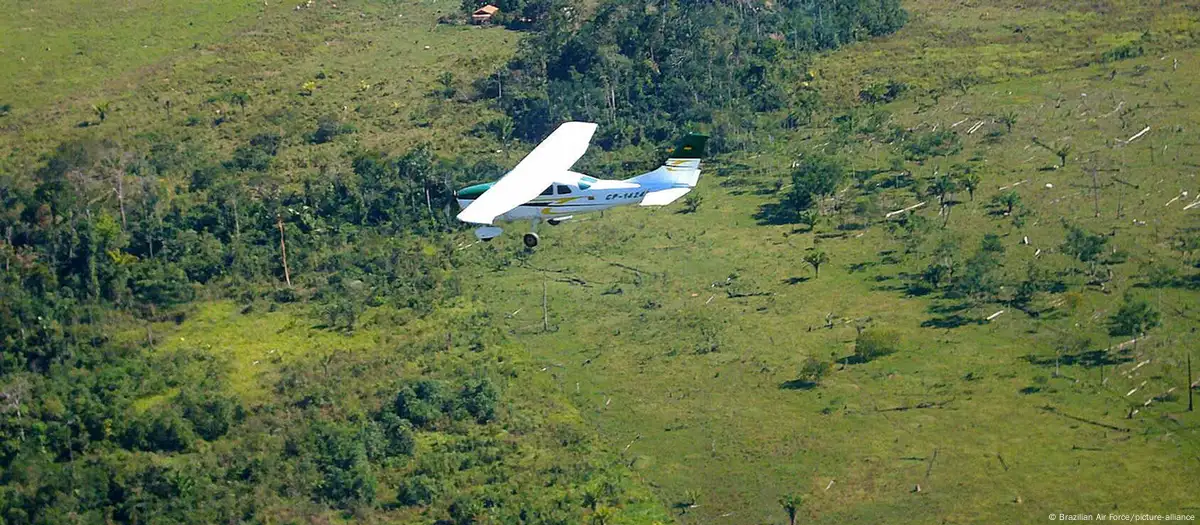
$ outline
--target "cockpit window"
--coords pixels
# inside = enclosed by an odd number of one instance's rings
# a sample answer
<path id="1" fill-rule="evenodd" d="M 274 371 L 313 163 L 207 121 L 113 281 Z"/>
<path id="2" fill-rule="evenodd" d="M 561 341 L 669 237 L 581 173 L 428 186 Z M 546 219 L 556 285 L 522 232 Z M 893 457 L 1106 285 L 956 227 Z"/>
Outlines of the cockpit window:
<path id="1" fill-rule="evenodd" d="M 595 178 L 588 176 L 584 176 L 580 178 L 579 184 L 579 188 L 583 190 L 587 190 L 593 184 L 599 180 Z"/>
<path id="2" fill-rule="evenodd" d="M 554 194 L 553 193 L 553 185 L 552 185 L 548 187 L 539 195 L 545 196 Z"/>
<path id="3" fill-rule="evenodd" d="M 569 194 L 572 192 L 571 191 L 570 187 L 563 185 L 558 185 L 557 190 L 558 194 L 561 195 Z"/>

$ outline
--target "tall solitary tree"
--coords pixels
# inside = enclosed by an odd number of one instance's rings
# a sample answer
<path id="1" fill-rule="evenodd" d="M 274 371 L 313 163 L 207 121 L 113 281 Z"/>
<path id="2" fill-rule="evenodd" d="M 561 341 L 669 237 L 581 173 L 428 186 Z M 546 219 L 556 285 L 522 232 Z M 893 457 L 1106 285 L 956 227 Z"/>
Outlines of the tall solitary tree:
<path id="1" fill-rule="evenodd" d="M 819 277 L 819 270 L 820 266 L 829 261 L 829 258 L 827 254 L 820 250 L 816 250 L 805 255 L 803 259 L 806 263 L 813 267 L 817 277 Z"/>
<path id="2" fill-rule="evenodd" d="M 1061 248 L 1063 252 L 1074 257 L 1079 261 L 1089 265 L 1089 273 L 1094 275 L 1099 258 L 1109 240 L 1102 235 L 1092 233 L 1076 225 L 1065 224 L 1068 231 Z"/>
<path id="3" fill-rule="evenodd" d="M 975 191 L 981 182 L 981 176 L 969 165 L 959 165 L 955 167 L 953 176 L 958 186 L 968 191 L 970 199 L 973 201 Z"/>
<path id="4" fill-rule="evenodd" d="M 779 503 L 788 515 L 789 525 L 795 525 L 797 513 L 802 502 L 802 497 L 797 494 L 789 494 L 780 498 Z"/>
<path id="5" fill-rule="evenodd" d="M 1012 215 L 1015 208 L 1021 204 L 1021 200 L 1019 194 L 1015 191 L 1009 191 L 996 196 L 992 200 L 994 205 L 1005 207 L 1007 215 Z"/>
<path id="6" fill-rule="evenodd" d="M 929 195 L 938 197 L 939 204 L 944 205 L 947 197 L 957 190 L 957 181 L 949 175 L 943 174 L 936 177 L 929 186 L 927 191 Z"/>
<path id="7" fill-rule="evenodd" d="M 1160 313 L 1144 299 L 1136 298 L 1128 291 L 1124 297 L 1123 303 L 1116 312 L 1109 319 L 1109 335 L 1128 335 L 1138 339 L 1151 329 L 1160 325 Z"/>
<path id="8" fill-rule="evenodd" d="M 813 204 L 813 196 L 822 197 L 833 194 L 845 176 L 845 168 L 841 160 L 835 157 L 818 154 L 804 156 L 793 173 L 793 186 L 787 200 L 788 204 L 795 210 L 805 210 Z"/>
<path id="9" fill-rule="evenodd" d="M 100 102 L 92 106 L 93 113 L 95 114 L 101 123 L 105 121 L 110 110 L 110 102 Z"/>

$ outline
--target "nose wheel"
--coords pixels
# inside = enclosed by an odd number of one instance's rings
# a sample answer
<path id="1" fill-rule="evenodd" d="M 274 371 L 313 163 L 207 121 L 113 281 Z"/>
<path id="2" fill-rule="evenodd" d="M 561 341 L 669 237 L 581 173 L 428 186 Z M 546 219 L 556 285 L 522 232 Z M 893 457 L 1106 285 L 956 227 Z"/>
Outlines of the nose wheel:
<path id="1" fill-rule="evenodd" d="M 532 232 L 524 234 L 523 238 L 523 242 L 526 247 L 531 249 L 536 247 L 540 241 L 539 236 L 535 233 Z"/>

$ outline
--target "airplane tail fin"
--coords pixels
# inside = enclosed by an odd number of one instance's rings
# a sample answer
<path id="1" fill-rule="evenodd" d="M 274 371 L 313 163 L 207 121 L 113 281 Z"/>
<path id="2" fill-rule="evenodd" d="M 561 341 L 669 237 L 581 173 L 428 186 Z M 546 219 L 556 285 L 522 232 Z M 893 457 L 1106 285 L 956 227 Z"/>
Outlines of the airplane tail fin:
<path id="1" fill-rule="evenodd" d="M 659 190 L 676 189 L 690 189 L 696 186 L 700 173 L 700 163 L 705 151 L 705 145 L 709 137 L 705 135 L 696 133 L 690 133 L 681 139 L 676 148 L 665 163 L 656 170 L 629 179 L 626 181 L 637 183 L 651 190 L 651 195 Z M 678 198 L 688 191 L 681 192 L 671 192 L 678 195 L 668 201 L 661 204 L 666 204 Z M 661 205 L 656 200 L 648 199 L 654 205 Z"/>

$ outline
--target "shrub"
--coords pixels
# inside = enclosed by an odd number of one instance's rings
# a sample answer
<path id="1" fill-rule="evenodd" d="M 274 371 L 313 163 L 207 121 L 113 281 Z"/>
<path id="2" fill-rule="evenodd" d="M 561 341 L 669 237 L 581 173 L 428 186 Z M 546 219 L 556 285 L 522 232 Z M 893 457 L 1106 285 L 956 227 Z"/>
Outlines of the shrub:
<path id="1" fill-rule="evenodd" d="M 810 355 L 804 362 L 799 371 L 799 379 L 810 383 L 819 384 L 823 378 L 829 373 L 832 367 L 830 363 L 825 361 L 820 360 Z"/>
<path id="2" fill-rule="evenodd" d="M 191 423 L 196 433 L 205 440 L 215 440 L 226 434 L 241 408 L 234 399 L 209 392 L 201 392 L 188 390 L 180 394 L 179 399 L 183 417 Z"/>
<path id="3" fill-rule="evenodd" d="M 377 481 L 372 470 L 361 435 L 350 428 L 332 423 L 317 423 L 310 431 L 309 438 L 315 453 L 313 458 L 323 475 L 323 482 L 319 484 L 317 496 L 343 508 L 347 508 L 358 503 L 369 503 L 374 500 L 377 487 Z"/>
<path id="4" fill-rule="evenodd" d="M 331 141 L 339 135 L 353 133 L 357 129 L 352 125 L 342 123 L 330 116 L 320 117 L 317 124 L 317 128 L 310 137 L 311 144 L 323 144 Z"/>
<path id="5" fill-rule="evenodd" d="M 894 101 L 910 87 L 906 84 L 892 80 L 885 83 L 876 83 L 859 92 L 859 99 L 867 103 L 885 103 Z"/>
<path id="6" fill-rule="evenodd" d="M 921 135 L 904 146 L 905 157 L 909 160 L 924 160 L 932 157 L 953 155 L 961 150 L 962 146 L 961 140 L 957 134 L 949 130 L 942 130 Z"/>
<path id="7" fill-rule="evenodd" d="M 859 361 L 866 362 L 888 355 L 897 351 L 899 347 L 899 335 L 893 331 L 870 329 L 860 333 L 856 340 L 854 354 Z"/>
<path id="8" fill-rule="evenodd" d="M 482 379 L 469 381 L 463 388 L 461 394 L 463 408 L 479 423 L 485 423 L 495 419 L 495 407 L 499 398 L 499 394 L 491 380 L 486 377 Z"/>
<path id="9" fill-rule="evenodd" d="M 1113 62 L 1142 56 L 1145 52 L 1144 46 L 1132 42 L 1118 46 L 1103 53 L 1100 58 L 1101 62 Z"/>
<path id="10" fill-rule="evenodd" d="M 137 450 L 165 452 L 178 452 L 187 450 L 196 437 L 191 424 L 177 412 L 170 408 L 161 412 L 144 414 L 130 421 L 123 432 L 121 440 L 122 445 L 128 449 Z"/>
<path id="11" fill-rule="evenodd" d="M 844 178 L 845 170 L 843 162 L 839 158 L 818 154 L 812 154 L 804 157 L 798 164 L 792 176 L 793 186 L 786 202 L 791 209 L 798 211 L 806 209 L 812 205 L 814 195 L 821 196 L 832 194 Z"/>
<path id="12" fill-rule="evenodd" d="M 395 398 L 394 405 L 395 414 L 401 418 L 411 421 L 413 425 L 424 428 L 430 426 L 444 414 L 446 408 L 452 408 L 452 398 L 445 392 L 445 388 L 441 381 L 426 379 L 422 379 L 410 383 L 403 386 Z"/>
<path id="13" fill-rule="evenodd" d="M 703 199 L 702 195 L 694 191 L 685 196 L 684 205 L 680 212 L 684 213 L 693 213 L 697 211 Z"/>
<path id="14" fill-rule="evenodd" d="M 1109 320 L 1109 333 L 1114 336 L 1121 335 L 1140 337 L 1146 332 L 1160 324 L 1160 313 L 1144 299 L 1135 298 L 1127 293 L 1122 304 L 1117 312 L 1112 315 Z"/>
<path id="15" fill-rule="evenodd" d="M 444 490 L 441 483 L 436 479 L 423 474 L 419 474 L 402 480 L 397 489 L 397 501 L 402 505 L 427 505 L 436 499 Z"/>
<path id="16" fill-rule="evenodd" d="M 1173 285 L 1176 281 L 1178 277 L 1178 270 L 1173 266 L 1161 263 L 1149 263 L 1144 267 L 1143 272 L 1147 279 L 1147 283 L 1152 287 L 1157 288 L 1165 287 Z"/>

